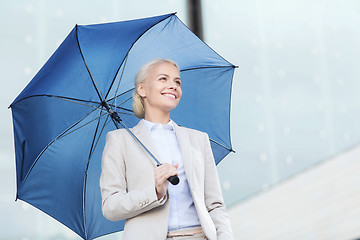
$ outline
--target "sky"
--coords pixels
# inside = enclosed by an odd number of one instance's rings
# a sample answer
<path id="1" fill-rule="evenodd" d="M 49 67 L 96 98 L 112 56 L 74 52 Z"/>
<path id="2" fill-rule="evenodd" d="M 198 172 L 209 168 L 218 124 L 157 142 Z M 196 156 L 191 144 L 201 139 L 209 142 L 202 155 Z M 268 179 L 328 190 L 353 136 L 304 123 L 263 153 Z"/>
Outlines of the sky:
<path id="1" fill-rule="evenodd" d="M 270 189 L 278 184 L 335 155 L 360 143 L 360 128 L 358 124 L 360 117 L 360 101 L 358 95 L 360 89 L 359 44 L 360 2 L 355 0 L 310 1 L 262 0 L 249 1 L 227 0 L 222 1 L 208 0 L 203 2 L 204 41 L 226 59 L 239 67 L 235 72 L 232 91 L 231 116 L 231 134 L 234 153 L 229 154 L 217 167 L 225 201 L 229 209 L 238 203 Z M 0 97 L 1 124 L 0 129 L 1 213 L 0 223 L 1 229 L 0 239 L 78 239 L 74 234 L 49 217 L 25 203 L 14 200 L 16 195 L 15 166 L 11 111 L 9 105 L 30 81 L 76 24 L 88 24 L 127 20 L 177 12 L 177 16 L 186 23 L 187 18 L 185 1 L 175 0 L 161 0 L 154 2 L 137 0 L 133 1 L 71 1 L 20 0 L 16 1 L 1 1 L 0 6 L 0 63 L 2 87 Z M 105 237 L 113 239 L 119 235 Z"/>

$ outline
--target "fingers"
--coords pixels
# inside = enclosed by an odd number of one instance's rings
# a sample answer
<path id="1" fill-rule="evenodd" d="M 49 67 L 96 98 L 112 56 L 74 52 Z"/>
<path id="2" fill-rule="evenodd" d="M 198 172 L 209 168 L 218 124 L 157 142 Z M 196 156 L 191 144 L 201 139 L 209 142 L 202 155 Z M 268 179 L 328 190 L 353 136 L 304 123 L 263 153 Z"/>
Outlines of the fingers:
<path id="1" fill-rule="evenodd" d="M 161 165 L 154 170 L 156 180 L 157 179 L 161 181 L 159 182 L 165 182 L 169 177 L 174 175 L 178 175 L 177 168 L 178 168 L 178 164 L 172 165 L 171 165 L 167 163 Z"/>
<path id="2" fill-rule="evenodd" d="M 179 174 L 177 172 L 178 164 L 175 164 L 174 166 L 167 163 L 164 164 L 154 169 L 155 182 L 156 192 L 158 199 L 161 199 L 166 193 L 166 191 L 168 187 L 168 182 L 167 180 L 170 176 L 177 175 Z"/>

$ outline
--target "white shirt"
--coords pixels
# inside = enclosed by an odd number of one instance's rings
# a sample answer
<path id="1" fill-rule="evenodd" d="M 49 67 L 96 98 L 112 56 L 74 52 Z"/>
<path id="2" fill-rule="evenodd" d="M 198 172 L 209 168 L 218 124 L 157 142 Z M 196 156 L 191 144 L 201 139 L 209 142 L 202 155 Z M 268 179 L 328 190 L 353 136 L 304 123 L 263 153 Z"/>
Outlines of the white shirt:
<path id="1" fill-rule="evenodd" d="M 158 159 L 161 163 L 178 164 L 178 171 L 180 180 L 179 184 L 174 186 L 171 184 L 168 185 L 170 208 L 168 226 L 169 231 L 190 227 L 196 227 L 201 225 L 196 211 L 184 169 L 181 153 L 172 120 L 167 124 L 165 125 L 153 123 L 143 119 L 144 125 L 149 132 L 160 158 Z"/>

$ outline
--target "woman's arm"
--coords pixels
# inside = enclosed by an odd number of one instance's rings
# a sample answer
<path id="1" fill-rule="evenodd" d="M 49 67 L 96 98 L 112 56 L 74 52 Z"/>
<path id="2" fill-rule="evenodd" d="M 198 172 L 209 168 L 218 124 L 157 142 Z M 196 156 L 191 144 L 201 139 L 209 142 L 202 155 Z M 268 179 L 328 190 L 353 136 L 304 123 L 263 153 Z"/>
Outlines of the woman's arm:
<path id="1" fill-rule="evenodd" d="M 100 180 L 100 184 L 102 199 L 102 207 L 103 215 L 108 219 L 112 221 L 116 221 L 133 217 L 164 204 L 167 200 L 167 196 L 159 200 L 158 200 L 155 189 L 155 181 L 151 181 L 141 189 L 135 190 L 128 190 L 126 177 L 125 173 L 126 169 L 126 165 L 124 160 L 124 156 L 119 141 L 116 137 L 116 132 L 109 132 L 106 137 L 106 142 L 102 158 L 102 171 Z"/>
<path id="2" fill-rule="evenodd" d="M 216 167 L 208 135 L 204 133 L 204 139 L 205 167 L 205 184 L 204 188 L 205 190 L 204 194 L 206 207 L 216 227 L 217 235 L 218 240 L 233 240 L 233 235 L 230 222 L 226 210 L 222 194 L 218 176 Z"/>

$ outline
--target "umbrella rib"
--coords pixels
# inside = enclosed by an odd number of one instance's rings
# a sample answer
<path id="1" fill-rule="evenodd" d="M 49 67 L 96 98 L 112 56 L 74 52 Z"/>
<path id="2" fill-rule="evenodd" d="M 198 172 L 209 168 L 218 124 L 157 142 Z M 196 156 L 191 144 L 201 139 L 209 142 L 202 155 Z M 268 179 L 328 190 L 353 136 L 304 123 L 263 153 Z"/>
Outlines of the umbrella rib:
<path id="1" fill-rule="evenodd" d="M 232 65 L 230 66 L 209 66 L 197 67 L 191 68 L 180 70 L 180 72 L 190 71 L 193 70 L 203 69 L 214 68 L 237 68 L 237 66 Z"/>
<path id="2" fill-rule="evenodd" d="M 73 98 L 69 98 L 60 96 L 50 95 L 38 95 L 41 96 L 54 97 L 59 99 L 67 101 L 78 104 L 94 108 L 95 110 L 98 109 L 102 111 L 103 111 L 103 109 L 97 106 L 90 105 L 79 102 L 75 102 L 78 101 L 82 101 L 86 102 L 85 100 L 77 99 Z M 74 129 L 73 131 L 69 132 L 58 138 L 59 139 L 60 139 L 83 127 L 89 124 L 95 120 L 98 118 L 96 118 L 91 121 L 78 128 Z M 107 114 L 104 114 L 99 117 L 101 117 Z M 99 104 L 100 103 L 94 102 L 93 103 Z M 124 108 L 123 108 L 123 110 L 129 110 Z M 92 102 L 92 101 L 88 101 L 88 102 Z M 72 99 L 74 100 L 69 100 Z M 75 100 L 77 101 L 72 101 Z M 122 113 L 125 114 L 127 113 Z"/>
<path id="3" fill-rule="evenodd" d="M 128 54 L 131 50 L 136 42 L 147 32 L 153 27 L 163 21 L 167 19 L 176 14 L 177 13 L 173 13 L 171 14 L 167 17 L 163 19 L 162 20 L 157 22 L 152 25 L 141 34 L 132 44 L 127 53 L 127 56 Z M 111 84 L 110 83 L 110 87 L 106 95 L 107 97 L 109 93 L 116 78 L 119 71 L 125 60 L 125 58 L 124 58 L 117 71 Z"/>
<path id="4" fill-rule="evenodd" d="M 71 100 L 71 99 L 59 96 L 53 96 L 53 97 L 63 100 L 74 103 L 90 107 L 97 109 L 102 109 L 99 107 L 95 106 L 79 102 L 78 102 L 75 100 Z M 98 104 L 100 103 L 97 102 L 92 102 Z M 93 101 L 88 101 L 91 102 Z"/>
<path id="5" fill-rule="evenodd" d="M 129 112 L 134 112 L 130 109 L 118 106 L 115 105 L 117 104 L 109 104 L 109 106 L 114 107 L 118 109 L 119 109 Z M 111 101 L 115 102 L 113 101 L 116 97 L 117 98 L 133 90 L 135 88 L 132 88 L 122 93 L 117 96 L 110 99 L 107 101 Z M 132 96 L 131 96 L 121 103 L 119 104 L 121 105 L 125 104 L 127 102 L 131 99 L 132 99 Z M 103 112 L 103 109 L 102 110 Z"/>
<path id="6" fill-rule="evenodd" d="M 79 50 L 84 63 L 86 68 L 88 72 L 94 87 L 101 102 L 105 99 L 100 89 L 91 72 L 86 62 L 80 45 L 78 33 L 78 25 L 76 25 L 76 38 Z"/>
<path id="7" fill-rule="evenodd" d="M 132 112 L 134 112 L 132 110 L 119 106 L 115 106 L 115 107 L 125 111 Z M 131 99 L 133 98 L 131 97 L 129 97 L 129 98 L 125 100 L 125 101 L 120 104 L 121 105 L 123 105 Z M 110 106 L 112 106 L 111 104 Z"/>
<path id="8" fill-rule="evenodd" d="M 92 103 L 99 104 L 99 102 L 74 98 L 61 96 L 53 95 L 44 94 L 40 94 L 38 95 L 34 95 L 26 97 L 16 102 L 15 104 L 27 99 L 35 97 L 51 97 L 60 99 L 65 100 L 78 104 L 80 104 L 94 108 L 98 108 L 92 105 L 86 104 L 84 103 Z M 10 107 L 14 105 L 13 103 Z"/>
<path id="9" fill-rule="evenodd" d="M 114 105 L 115 104 L 109 104 L 109 106 L 124 110 L 129 112 L 133 112 L 133 111 L 127 108 L 122 107 Z M 113 101 L 112 100 L 121 96 L 133 90 L 135 88 L 131 88 L 133 89 L 130 89 L 127 91 L 111 99 L 109 99 L 109 101 Z M 131 99 L 132 99 L 132 96 L 131 96 L 121 103 L 119 104 L 122 105 L 123 105 Z"/>
<path id="10" fill-rule="evenodd" d="M 94 135 L 90 149 L 88 160 L 86 167 L 86 172 L 87 172 L 89 164 L 89 163 L 92 153 L 94 146 L 94 144 L 96 137 L 100 122 L 101 116 L 102 116 L 100 111 L 100 116 L 95 120 L 97 120 L 97 124 Z M 107 117 L 109 116 L 108 114 Z"/>
<path id="11" fill-rule="evenodd" d="M 218 142 L 210 138 L 209 139 L 209 140 L 225 148 L 230 151 L 235 153 L 235 151 L 233 149 L 229 148 Z"/>
<path id="12" fill-rule="evenodd" d="M 90 160 L 94 146 L 94 144 L 98 130 L 100 122 L 101 115 L 101 111 L 100 113 L 100 117 L 99 115 L 97 123 L 90 149 L 86 167 L 85 172 L 83 187 L 83 219 L 84 229 L 85 239 L 87 239 L 87 234 L 86 217 L 86 206 L 85 208 L 86 200 L 86 190 L 87 174 Z"/>
<path id="13" fill-rule="evenodd" d="M 122 79 L 123 75 L 126 65 L 128 57 L 128 53 L 127 52 L 125 59 L 124 58 L 124 63 L 123 70 L 122 70 L 118 85 L 117 84 L 117 88 L 115 92 L 114 96 L 116 96 L 118 92 Z M 116 98 L 113 98 L 112 102 L 114 105 L 114 101 L 116 106 Z M 107 98 L 107 96 L 110 92 L 110 90 L 112 87 L 111 85 L 109 89 L 109 90 L 106 96 Z M 112 85 L 115 81 L 115 78 L 112 83 Z M 118 72 L 120 69 L 119 67 Z M 117 72 L 116 75 L 117 77 Z"/>
<path id="14" fill-rule="evenodd" d="M 121 105 L 123 105 L 131 99 L 133 98 L 131 97 L 129 97 L 129 98 L 122 102 Z"/>
<path id="15" fill-rule="evenodd" d="M 136 88 L 132 88 L 128 90 L 124 92 L 123 92 L 120 94 L 114 97 L 109 99 L 108 101 L 113 101 L 114 98 L 116 98 L 120 97 L 125 94 L 129 92 L 134 90 Z"/>
<path id="16" fill-rule="evenodd" d="M 137 115 L 129 113 L 121 112 L 119 113 L 121 114 L 131 116 L 135 116 Z"/>
<path id="17" fill-rule="evenodd" d="M 111 115 L 108 115 L 102 128 L 99 135 L 97 136 L 99 136 L 95 144 L 95 146 L 91 152 L 90 150 L 89 159 L 90 162 L 90 159 L 92 156 L 98 143 L 100 139 L 100 137 L 102 133 L 105 128 L 105 127 L 109 122 L 110 124 L 110 120 L 108 123 L 109 116 Z M 88 167 L 87 165 L 87 167 L 86 170 Z"/>
<path id="18" fill-rule="evenodd" d="M 57 140 L 61 138 L 64 134 L 78 124 L 86 118 L 96 110 L 97 109 L 94 109 L 85 116 L 68 128 L 61 133 L 56 137 L 46 146 L 44 148 L 39 154 L 34 161 L 29 170 L 24 178 L 22 182 L 22 186 L 25 183 L 34 166 L 35 166 L 37 162 L 45 151 Z M 19 190 L 21 188 L 20 186 Z"/>
<path id="19" fill-rule="evenodd" d="M 100 133 L 98 135 L 97 140 L 96 138 L 99 127 L 100 122 L 100 118 L 104 115 L 99 114 L 101 115 L 98 118 L 99 120 L 97 125 L 92 143 L 90 150 L 87 164 L 85 173 L 83 192 L 83 210 L 84 228 L 86 239 L 87 237 L 86 216 L 86 205 L 85 207 L 86 201 L 86 190 L 87 174 L 90 161 L 97 146 L 101 136 L 106 126 L 110 115 L 107 114 L 107 116 L 104 124 L 101 129 Z"/>
<path id="20" fill-rule="evenodd" d="M 99 117 L 95 118 L 81 126 L 77 127 L 79 128 L 74 129 L 70 132 L 68 132 L 60 137 L 59 136 L 58 140 L 69 135 L 74 132 L 82 128 L 95 121 L 104 116 L 108 114 L 109 113 L 103 113 L 105 114 L 101 114 Z"/>
<path id="21" fill-rule="evenodd" d="M 119 106 L 117 106 L 113 104 L 109 104 L 109 106 L 114 107 L 117 109 L 123 110 L 128 112 L 132 113 L 134 112 L 130 109 Z M 108 101 L 112 101 L 113 99 L 121 96 L 124 95 L 124 94 L 129 92 L 135 88 L 133 88 L 115 97 L 108 100 Z M 128 98 L 124 101 L 121 103 L 119 104 L 121 105 L 125 104 L 127 102 L 131 99 L 133 98 L 131 97 Z M 135 114 L 131 114 L 123 112 L 121 112 L 121 114 L 125 114 L 133 116 L 135 116 Z M 104 111 L 104 109 L 100 109 L 103 111 Z"/>
<path id="22" fill-rule="evenodd" d="M 131 114 L 132 111 L 133 112 L 132 110 L 118 106 L 115 107 L 118 109 L 123 110 L 127 112 L 129 112 L 131 113 L 120 112 L 122 113 L 131 115 L 135 115 L 136 114 Z"/>

